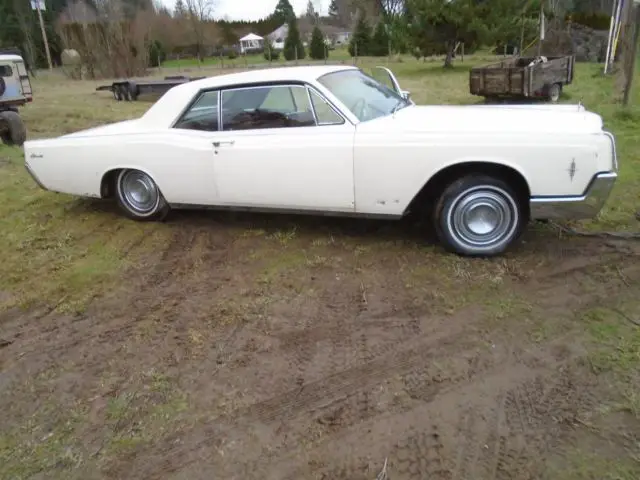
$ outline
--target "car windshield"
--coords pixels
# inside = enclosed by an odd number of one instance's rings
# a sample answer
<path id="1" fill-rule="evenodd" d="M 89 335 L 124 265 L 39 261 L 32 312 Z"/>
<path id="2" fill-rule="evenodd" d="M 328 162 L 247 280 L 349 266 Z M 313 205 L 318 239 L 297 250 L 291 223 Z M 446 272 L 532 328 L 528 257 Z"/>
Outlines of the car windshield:
<path id="1" fill-rule="evenodd" d="M 335 72 L 321 76 L 318 81 L 330 91 L 362 122 L 391 114 L 410 103 L 393 90 L 359 70 L 354 69 Z"/>

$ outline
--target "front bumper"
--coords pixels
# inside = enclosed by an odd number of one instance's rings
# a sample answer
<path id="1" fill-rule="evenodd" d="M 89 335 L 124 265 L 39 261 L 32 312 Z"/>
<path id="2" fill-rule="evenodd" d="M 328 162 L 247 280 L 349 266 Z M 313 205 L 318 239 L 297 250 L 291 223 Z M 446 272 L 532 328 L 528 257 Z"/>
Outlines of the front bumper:
<path id="1" fill-rule="evenodd" d="M 587 187 L 583 195 L 577 196 L 551 197 L 532 197 L 530 200 L 530 213 L 531 219 L 568 219 L 572 220 L 587 219 L 595 217 L 600 211 L 606 202 L 617 179 L 617 173 L 613 172 L 602 172 L 595 175 Z"/>

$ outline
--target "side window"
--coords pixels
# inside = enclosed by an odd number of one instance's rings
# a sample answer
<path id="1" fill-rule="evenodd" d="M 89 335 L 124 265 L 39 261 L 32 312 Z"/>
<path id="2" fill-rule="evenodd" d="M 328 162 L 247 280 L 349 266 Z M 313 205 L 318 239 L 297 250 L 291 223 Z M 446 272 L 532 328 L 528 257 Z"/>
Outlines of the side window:
<path id="1" fill-rule="evenodd" d="M 13 74 L 12 68 L 8 65 L 0 65 L 0 77 L 11 77 Z"/>
<path id="2" fill-rule="evenodd" d="M 315 120 L 305 87 L 296 85 L 276 85 L 270 86 L 245 88 L 223 91 L 221 99 L 222 105 L 222 128 L 226 131 L 254 129 L 289 128 L 308 126 L 315 126 Z"/>
<path id="3" fill-rule="evenodd" d="M 176 124 L 174 128 L 195 130 L 208 131 L 218 131 L 219 127 L 218 122 L 218 101 L 219 91 L 208 91 L 200 94 L 199 98 L 195 101 L 189 109 Z"/>
<path id="4" fill-rule="evenodd" d="M 319 125 L 335 125 L 344 123 L 344 119 L 338 114 L 334 110 L 323 98 L 311 89 L 309 89 L 310 96 L 317 119 Z"/>

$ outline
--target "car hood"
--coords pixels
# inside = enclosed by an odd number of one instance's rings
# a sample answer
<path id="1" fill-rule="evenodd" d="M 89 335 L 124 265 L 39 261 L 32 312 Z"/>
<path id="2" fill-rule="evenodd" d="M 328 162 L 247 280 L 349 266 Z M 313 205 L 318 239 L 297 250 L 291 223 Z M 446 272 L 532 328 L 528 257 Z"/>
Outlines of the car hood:
<path id="1" fill-rule="evenodd" d="M 511 133 L 596 133 L 602 130 L 603 123 L 600 115 L 587 111 L 580 105 L 519 105 L 423 106 L 412 105 L 401 109 L 394 114 L 359 124 L 357 129 L 365 131 L 387 132 L 391 130 L 407 132 L 428 132 Z"/>

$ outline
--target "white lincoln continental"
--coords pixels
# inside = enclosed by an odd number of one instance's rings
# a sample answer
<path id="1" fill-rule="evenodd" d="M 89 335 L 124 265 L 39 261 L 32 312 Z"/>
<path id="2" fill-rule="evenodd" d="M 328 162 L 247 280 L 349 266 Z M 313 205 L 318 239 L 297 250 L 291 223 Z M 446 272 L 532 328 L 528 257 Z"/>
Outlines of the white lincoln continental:
<path id="1" fill-rule="evenodd" d="M 519 237 L 530 219 L 582 219 L 597 216 L 617 179 L 617 162 L 614 136 L 603 129 L 602 118 L 578 105 L 416 106 L 388 69 L 379 66 L 371 76 L 353 66 L 303 66 L 257 70 L 207 78 L 172 87 L 141 117 L 53 138 L 26 141 L 24 150 L 26 168 L 42 189 L 82 196 L 104 198 L 114 197 L 125 214 L 136 220 L 162 220 L 172 208 L 205 207 L 395 218 L 417 211 L 431 220 L 444 247 L 459 254 L 488 256 L 500 254 Z"/>

